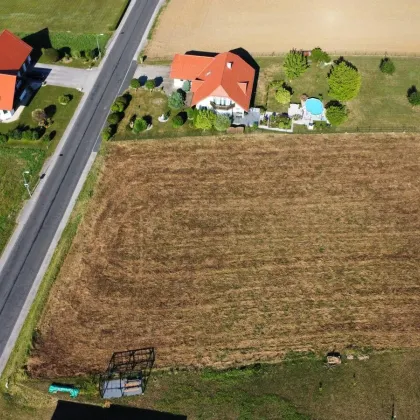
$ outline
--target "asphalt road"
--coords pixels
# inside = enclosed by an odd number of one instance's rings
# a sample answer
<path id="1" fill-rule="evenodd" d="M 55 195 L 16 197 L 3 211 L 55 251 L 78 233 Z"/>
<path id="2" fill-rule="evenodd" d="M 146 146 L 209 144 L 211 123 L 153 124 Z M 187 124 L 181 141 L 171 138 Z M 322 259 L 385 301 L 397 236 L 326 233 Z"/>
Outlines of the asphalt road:
<path id="1" fill-rule="evenodd" d="M 6 344 L 52 240 L 90 155 L 99 144 L 98 137 L 105 121 L 111 105 L 117 94 L 127 86 L 134 73 L 136 66 L 133 58 L 159 0 L 137 0 L 120 33 L 117 38 L 110 54 L 103 66 L 97 80 L 90 93 L 62 151 L 62 155 L 50 174 L 43 180 L 45 184 L 30 217 L 14 247 L 0 274 L 0 356 L 4 352 Z"/>

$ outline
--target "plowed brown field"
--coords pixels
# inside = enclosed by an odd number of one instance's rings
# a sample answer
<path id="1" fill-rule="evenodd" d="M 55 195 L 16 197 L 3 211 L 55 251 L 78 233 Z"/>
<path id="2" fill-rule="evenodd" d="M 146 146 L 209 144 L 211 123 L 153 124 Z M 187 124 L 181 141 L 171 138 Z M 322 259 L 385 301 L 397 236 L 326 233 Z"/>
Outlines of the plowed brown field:
<path id="1" fill-rule="evenodd" d="M 379 348 L 416 347 L 420 346 L 420 137 L 408 135 L 348 135 L 335 136 L 244 136 L 233 138 L 195 138 L 110 144 L 100 184 L 52 291 L 40 329 L 40 344 L 30 360 L 30 368 L 35 375 L 70 375 L 103 370 L 112 352 L 147 346 L 156 346 L 158 366 L 224 366 L 279 359 L 288 351 L 341 349 L 350 344 Z"/>
<path id="2" fill-rule="evenodd" d="M 188 50 L 197 50 L 221 52 L 241 47 L 256 55 L 287 51 L 292 48 L 309 49 L 319 46 L 331 51 L 349 52 L 406 53 L 420 53 L 418 38 L 419 33 L 418 26 L 420 19 L 420 3 L 415 0 L 402 0 L 397 3 L 391 0 L 373 1 L 354 0 L 350 2 L 321 0 L 314 1 L 310 0 L 290 1 L 268 0 L 261 1 L 243 0 L 170 0 L 169 4 L 162 14 L 150 45 L 147 49 L 147 55 L 151 57 L 172 57 L 174 53 L 182 53 Z"/>

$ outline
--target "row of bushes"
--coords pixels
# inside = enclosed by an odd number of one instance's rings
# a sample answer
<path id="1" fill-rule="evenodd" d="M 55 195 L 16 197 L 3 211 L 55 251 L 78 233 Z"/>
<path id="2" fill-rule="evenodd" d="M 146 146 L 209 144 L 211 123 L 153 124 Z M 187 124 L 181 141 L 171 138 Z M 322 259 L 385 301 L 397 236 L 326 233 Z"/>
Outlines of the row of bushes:
<path id="1" fill-rule="evenodd" d="M 97 47 L 91 50 L 85 50 L 81 51 L 75 50 L 70 52 L 70 54 L 66 53 L 63 57 L 60 53 L 60 51 L 54 48 L 42 48 L 42 56 L 44 61 L 49 63 L 53 63 L 57 62 L 61 59 L 64 58 L 68 60 L 71 58 L 76 59 L 95 60 L 99 56 L 100 52 Z"/>
<path id="2" fill-rule="evenodd" d="M 19 125 L 19 126 L 13 129 L 6 133 L 0 133 L 0 143 L 5 143 L 11 140 L 19 140 L 32 141 L 36 141 L 42 138 L 45 133 L 45 127 L 40 127 L 32 128 L 28 126 L 23 125 Z"/>
<path id="3" fill-rule="evenodd" d="M 123 95 L 116 98 L 116 99 L 111 107 L 111 112 L 107 118 L 107 125 L 102 132 L 102 139 L 106 141 L 110 140 L 113 137 L 117 130 L 118 125 L 125 115 L 124 112 L 128 106 L 131 100 L 131 96 L 127 93 Z"/>

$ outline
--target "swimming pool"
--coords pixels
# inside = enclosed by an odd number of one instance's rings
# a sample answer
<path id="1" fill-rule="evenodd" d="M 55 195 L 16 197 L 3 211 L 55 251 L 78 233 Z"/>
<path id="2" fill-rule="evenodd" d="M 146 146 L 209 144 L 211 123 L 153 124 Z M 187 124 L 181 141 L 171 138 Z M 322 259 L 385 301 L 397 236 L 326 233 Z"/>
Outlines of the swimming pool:
<path id="1" fill-rule="evenodd" d="M 306 110 L 312 114 L 313 115 L 319 115 L 323 113 L 324 107 L 322 103 L 319 99 L 314 98 L 310 98 L 306 100 L 305 104 Z"/>

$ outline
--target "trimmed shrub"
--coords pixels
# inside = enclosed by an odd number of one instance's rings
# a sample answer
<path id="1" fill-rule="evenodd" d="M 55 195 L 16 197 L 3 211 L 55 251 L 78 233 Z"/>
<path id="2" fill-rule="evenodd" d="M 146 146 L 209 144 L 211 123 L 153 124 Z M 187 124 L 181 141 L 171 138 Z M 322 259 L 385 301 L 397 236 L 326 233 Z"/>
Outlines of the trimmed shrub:
<path id="1" fill-rule="evenodd" d="M 82 56 L 80 51 L 76 50 L 73 51 L 72 49 L 71 53 L 71 57 L 74 59 L 80 59 Z"/>
<path id="2" fill-rule="evenodd" d="M 132 131 L 135 134 L 137 134 L 147 129 L 147 122 L 143 119 L 145 118 L 137 118 L 134 123 Z"/>
<path id="3" fill-rule="evenodd" d="M 145 85 L 144 85 L 146 89 L 150 90 L 150 91 L 154 89 L 156 85 L 154 80 L 152 79 L 148 79 L 145 83 Z"/>
<path id="4" fill-rule="evenodd" d="M 22 140 L 31 141 L 32 139 L 32 131 L 29 129 L 22 132 Z"/>
<path id="5" fill-rule="evenodd" d="M 45 49 L 42 49 L 42 57 L 43 57 L 45 61 L 52 63 L 59 61 L 60 57 L 59 51 L 53 48 L 49 48 Z"/>
<path id="6" fill-rule="evenodd" d="M 225 131 L 229 128 L 231 124 L 231 120 L 229 116 L 228 115 L 218 114 L 217 114 L 214 119 L 214 124 L 213 122 L 214 127 L 216 130 L 221 132 Z"/>
<path id="7" fill-rule="evenodd" d="M 315 63 L 329 63 L 331 60 L 331 56 L 330 58 L 329 54 L 324 51 L 319 47 L 315 48 L 311 51 L 311 60 Z"/>
<path id="8" fill-rule="evenodd" d="M 355 67 L 343 60 L 334 66 L 328 76 L 329 92 L 330 96 L 340 101 L 347 101 L 356 97 L 360 91 L 361 85 L 361 76 Z"/>
<path id="9" fill-rule="evenodd" d="M 32 131 L 31 129 L 32 139 L 32 140 L 37 141 L 35 140 L 39 140 L 41 136 L 40 135 L 39 131 L 37 129 L 33 129 Z"/>
<path id="10" fill-rule="evenodd" d="M 8 135 L 6 134 L 0 133 L 0 143 L 6 143 L 8 140 Z"/>
<path id="11" fill-rule="evenodd" d="M 392 60 L 388 58 L 385 58 L 381 60 L 380 67 L 381 72 L 386 74 L 391 75 L 396 71 L 395 66 Z"/>
<path id="12" fill-rule="evenodd" d="M 173 109 L 179 109 L 183 107 L 184 105 L 184 100 L 183 95 L 179 92 L 176 91 L 171 94 L 168 99 L 168 106 Z"/>
<path id="13" fill-rule="evenodd" d="M 281 87 L 276 91 L 275 96 L 275 98 L 277 102 L 284 105 L 290 103 L 291 98 L 291 94 L 289 90 L 283 87 Z"/>
<path id="14" fill-rule="evenodd" d="M 34 109 L 36 110 L 32 111 L 32 120 L 40 125 L 45 124 L 46 118 L 47 120 L 47 115 L 45 111 L 42 109 Z"/>
<path id="15" fill-rule="evenodd" d="M 107 118 L 107 122 L 110 124 L 117 124 L 121 121 L 122 117 L 123 117 L 121 113 L 117 112 L 112 112 L 114 113 L 109 114 Z"/>
<path id="16" fill-rule="evenodd" d="M 329 104 L 327 104 L 326 111 L 326 115 L 331 125 L 336 126 L 338 126 L 342 124 L 347 120 L 348 116 L 347 110 L 346 107 L 338 102 L 333 102 Z"/>
<path id="17" fill-rule="evenodd" d="M 203 109 L 204 110 L 199 110 L 196 115 L 194 121 L 194 126 L 198 129 L 207 130 L 212 128 L 214 120 L 215 120 L 215 114 L 211 110 Z"/>
<path id="18" fill-rule="evenodd" d="M 90 50 L 86 50 L 85 53 L 85 57 L 90 60 L 94 60 L 98 55 L 98 51 L 96 47 L 95 49 Z"/>
<path id="19" fill-rule="evenodd" d="M 10 131 L 8 134 L 9 139 L 14 140 L 21 140 L 22 138 L 22 129 L 18 128 L 14 128 L 16 129 Z"/>
<path id="20" fill-rule="evenodd" d="M 187 80 L 183 82 L 182 89 L 185 92 L 189 92 L 191 88 L 191 82 Z"/>
<path id="21" fill-rule="evenodd" d="M 123 95 L 116 98 L 116 99 L 111 107 L 111 111 L 114 112 L 123 112 L 126 108 L 128 106 L 129 100 L 127 97 L 128 96 Z"/>
<path id="22" fill-rule="evenodd" d="M 296 78 L 303 74 L 307 70 L 309 66 L 307 60 L 302 51 L 292 50 L 286 55 L 283 65 L 284 70 L 287 78 L 291 80 Z"/>
<path id="23" fill-rule="evenodd" d="M 414 106 L 419 106 L 420 104 L 420 92 L 416 90 L 413 90 L 408 96 L 408 100 L 411 105 Z"/>
<path id="24" fill-rule="evenodd" d="M 70 95 L 62 95 L 58 98 L 58 102 L 62 105 L 67 105 L 71 100 L 71 99 Z"/>
<path id="25" fill-rule="evenodd" d="M 183 116 L 177 115 L 172 119 L 172 125 L 174 128 L 178 128 L 182 126 L 184 123 L 184 121 L 182 117 Z"/>
<path id="26" fill-rule="evenodd" d="M 132 79 L 130 83 L 130 87 L 137 90 L 141 85 L 139 80 L 137 79 Z"/>
<path id="27" fill-rule="evenodd" d="M 196 109 L 190 108 L 189 108 L 185 111 L 187 112 L 187 116 L 188 120 L 193 120 L 195 116 L 196 112 Z"/>
<path id="28" fill-rule="evenodd" d="M 110 126 L 108 126 L 102 131 L 101 136 L 104 141 L 107 141 L 111 139 L 114 133 L 113 130 L 114 129 Z"/>

